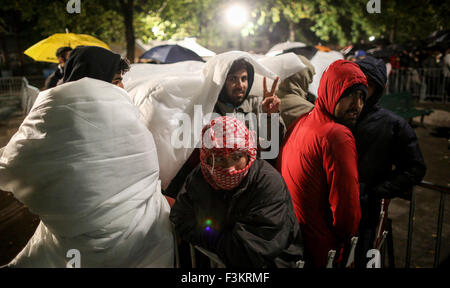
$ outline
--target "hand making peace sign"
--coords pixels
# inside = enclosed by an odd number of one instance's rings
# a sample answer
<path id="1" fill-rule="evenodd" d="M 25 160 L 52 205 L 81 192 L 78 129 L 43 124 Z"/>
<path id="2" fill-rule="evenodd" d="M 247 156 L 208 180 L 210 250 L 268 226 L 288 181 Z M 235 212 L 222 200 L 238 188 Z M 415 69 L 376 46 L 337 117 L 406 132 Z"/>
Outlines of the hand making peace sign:
<path id="1" fill-rule="evenodd" d="M 264 94 L 262 104 L 262 111 L 263 113 L 267 113 L 269 115 L 273 113 L 278 113 L 280 108 L 280 105 L 281 101 L 275 94 L 276 87 L 279 80 L 278 76 L 273 83 L 272 88 L 270 92 L 267 90 L 266 77 L 264 77 L 263 82 L 263 86 Z"/>

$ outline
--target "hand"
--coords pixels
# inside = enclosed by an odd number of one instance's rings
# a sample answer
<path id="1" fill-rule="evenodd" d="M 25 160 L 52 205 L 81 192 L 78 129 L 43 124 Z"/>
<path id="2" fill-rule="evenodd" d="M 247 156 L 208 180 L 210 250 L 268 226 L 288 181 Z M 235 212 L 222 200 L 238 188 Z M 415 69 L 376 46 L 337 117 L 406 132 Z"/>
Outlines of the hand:
<path id="1" fill-rule="evenodd" d="M 275 91 L 277 84 L 279 80 L 278 76 L 273 83 L 272 88 L 270 92 L 268 91 L 266 81 L 266 77 L 264 77 L 263 82 L 263 86 L 264 94 L 262 104 L 262 111 L 263 113 L 267 113 L 269 115 L 273 113 L 278 113 L 280 108 L 281 100 L 275 95 Z"/>

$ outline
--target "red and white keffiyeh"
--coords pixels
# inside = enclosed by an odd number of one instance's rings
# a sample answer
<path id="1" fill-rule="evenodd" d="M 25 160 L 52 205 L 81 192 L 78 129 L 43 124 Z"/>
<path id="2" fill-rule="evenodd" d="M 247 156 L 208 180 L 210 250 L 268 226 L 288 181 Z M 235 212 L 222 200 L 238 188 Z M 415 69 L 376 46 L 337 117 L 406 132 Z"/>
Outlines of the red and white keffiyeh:
<path id="1" fill-rule="evenodd" d="M 255 136 L 243 123 L 234 117 L 222 116 L 213 120 L 203 128 L 202 135 L 202 148 L 200 153 L 201 169 L 204 176 L 208 183 L 216 190 L 231 190 L 238 186 L 247 174 L 251 166 L 255 160 L 257 155 Z M 231 168 L 226 168 L 214 167 L 214 162 L 210 166 L 206 160 L 210 157 L 222 156 L 226 157 L 237 151 L 242 151 L 247 153 L 248 157 L 248 162 L 245 168 L 238 170 Z"/>

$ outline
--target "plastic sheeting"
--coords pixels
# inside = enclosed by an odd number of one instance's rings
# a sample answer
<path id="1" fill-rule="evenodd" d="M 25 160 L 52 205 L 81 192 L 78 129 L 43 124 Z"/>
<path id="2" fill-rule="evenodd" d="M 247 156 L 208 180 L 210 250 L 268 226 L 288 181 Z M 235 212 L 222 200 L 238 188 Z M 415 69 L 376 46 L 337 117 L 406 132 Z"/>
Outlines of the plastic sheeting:
<path id="1" fill-rule="evenodd" d="M 263 96 L 263 76 L 268 77 L 267 84 L 269 88 L 278 74 L 281 81 L 305 67 L 298 57 L 292 53 L 274 57 L 263 57 L 257 60 L 246 52 L 233 51 L 214 56 L 206 63 L 192 62 L 184 62 L 166 65 L 146 64 L 133 65 L 131 69 L 124 77 L 123 82 L 133 101 L 140 111 L 142 120 L 154 136 L 160 164 L 160 175 L 163 189 L 165 189 L 199 143 L 202 127 L 210 121 L 213 110 L 219 94 L 225 82 L 226 76 L 233 62 L 238 59 L 245 58 L 255 67 L 255 80 L 250 94 Z"/>
<path id="2" fill-rule="evenodd" d="M 330 64 L 340 59 L 344 59 L 343 55 L 339 52 L 335 51 L 326 52 L 318 51 L 310 61 L 313 66 L 314 66 L 316 74 L 313 76 L 313 80 L 309 87 L 309 92 L 313 94 L 317 99 L 318 95 L 318 89 L 323 72 L 327 69 Z"/>
<path id="3" fill-rule="evenodd" d="M 169 206 L 160 191 L 158 157 L 152 135 L 139 119 L 139 113 L 124 90 L 103 81 L 85 78 L 40 93 L 30 112 L 5 148 L 0 158 L 0 189 L 12 192 L 17 199 L 29 207 L 30 211 L 40 217 L 41 221 L 35 233 L 26 246 L 9 265 L 19 267 L 64 267 L 73 260 L 69 251 L 79 250 L 79 262 L 81 267 L 173 267 L 174 246 L 169 217 Z"/>

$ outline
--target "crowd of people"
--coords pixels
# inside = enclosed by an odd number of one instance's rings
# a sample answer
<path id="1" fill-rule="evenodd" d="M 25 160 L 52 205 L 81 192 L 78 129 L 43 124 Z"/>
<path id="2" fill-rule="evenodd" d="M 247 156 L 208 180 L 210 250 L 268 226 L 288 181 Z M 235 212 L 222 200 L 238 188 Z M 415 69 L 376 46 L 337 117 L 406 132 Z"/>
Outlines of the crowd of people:
<path id="1" fill-rule="evenodd" d="M 415 97 L 421 100 L 447 100 L 450 95 L 450 47 L 444 50 L 434 49 L 422 49 L 408 50 L 399 48 L 386 54 L 383 49 L 379 50 L 382 54 L 380 58 L 387 64 L 388 68 L 389 88 L 389 92 L 409 92 Z M 346 55 L 346 59 L 353 62 L 364 58 L 371 53 L 363 50 L 358 50 L 353 54 Z M 373 53 L 377 56 L 377 51 Z"/>
<path id="2" fill-rule="evenodd" d="M 385 62 L 368 55 L 355 61 L 339 60 L 331 64 L 321 77 L 317 99 L 314 104 L 307 100 L 308 87 L 316 70 L 305 57 L 298 56 L 306 68 L 279 82 L 278 77 L 269 88 L 264 77 L 263 96 L 250 95 L 255 76 L 254 66 L 244 58 L 234 61 L 227 71 L 226 79 L 213 110 L 221 116 L 213 119 L 202 129 L 202 142 L 200 148 L 195 149 L 168 187 L 162 191 L 170 205 L 157 207 L 165 212 L 153 217 L 155 222 L 165 217 L 171 221 L 177 249 L 165 244 L 166 253 L 157 253 L 149 247 L 132 246 L 129 250 L 137 253 L 110 255 L 108 265 L 152 266 L 169 267 L 173 262 L 160 260 L 179 251 L 179 257 L 185 260 L 189 252 L 188 245 L 196 245 L 217 255 L 227 267 L 252 268 L 297 267 L 301 266 L 319 268 L 328 266 L 328 251 L 336 251 L 333 267 L 346 267 L 352 237 L 358 237 L 353 266 L 364 268 L 368 262 L 367 251 L 378 248 L 379 239 L 380 213 L 387 200 L 397 197 L 409 199 L 413 186 L 421 181 L 425 174 L 426 168 L 414 130 L 400 117 L 378 105 L 388 80 Z M 63 72 L 57 70 L 40 96 L 44 98 L 55 93 L 62 98 L 65 90 L 76 89 L 81 99 L 86 88 L 83 78 L 87 77 L 109 83 L 103 93 L 117 89 L 123 90 L 122 76 L 130 69 L 129 63 L 118 55 L 100 47 L 79 47 L 71 51 L 57 50 Z M 27 194 L 35 188 L 30 180 L 18 179 L 10 176 L 10 164 L 21 160 L 21 140 L 37 141 L 32 131 L 19 139 L 13 138 L 4 151 L 12 158 L 0 163 L 0 175 L 1 189 L 14 192 L 20 201 L 28 202 Z M 280 151 L 276 159 L 262 160 L 260 140 L 252 129 L 261 124 L 242 121 L 247 113 L 262 114 L 279 118 L 278 132 Z M 108 241 L 105 228 L 101 226 L 83 230 L 80 234 L 61 233 L 56 229 L 50 229 L 54 236 L 63 243 L 68 239 L 105 238 L 106 248 L 90 247 L 93 243 L 81 240 L 81 253 L 104 253 L 116 244 Z M 169 241 L 165 235 L 168 226 L 160 225 L 158 229 L 137 229 L 127 232 L 124 241 L 136 234 L 146 234 L 138 241 L 149 241 L 157 247 L 159 241 Z M 81 150 L 82 140 L 90 135 L 82 135 L 72 160 L 81 156 L 88 161 L 95 161 L 99 155 Z M 87 120 L 85 124 L 101 130 L 104 124 L 89 120 L 84 111 L 76 111 L 84 102 L 71 106 L 71 111 Z M 130 228 L 147 214 L 135 215 L 130 209 Z M 107 182 L 120 176 L 106 172 L 98 176 Z M 53 185 L 54 178 L 40 179 L 41 188 Z M 121 134 L 111 138 L 115 143 L 126 142 L 126 134 Z M 38 108 L 43 108 L 50 115 L 46 106 L 54 99 L 43 101 L 38 99 Z M 21 252 L 18 258 L 34 258 L 37 254 Z M 141 261 L 128 261 L 131 255 L 140 255 Z M 127 158 L 129 154 L 114 154 L 110 157 Z M 12 266 L 30 262 L 15 259 Z M 54 219 L 43 214 L 43 224 Z M 119 205 L 122 200 L 119 196 L 110 206 Z M 46 137 L 72 137 L 63 133 L 59 136 L 50 134 Z M 60 117 L 74 117 L 69 113 L 62 113 Z M 102 109 L 92 109 L 92 113 L 101 113 Z M 38 117 L 28 116 L 24 123 Z M 268 131 L 266 137 L 271 138 L 274 131 Z M 43 245 L 40 250 L 55 249 Z M 110 120 L 121 127 L 118 119 Z M 102 153 L 110 155 L 106 146 Z M 11 154 L 11 147 L 20 146 Z M 102 146 L 100 138 L 93 141 Z M 132 155 L 140 155 L 141 151 L 134 151 Z M 53 120 L 42 116 L 44 122 Z M 51 262 L 45 262 L 44 266 L 52 266 Z M 188 266 L 190 259 L 181 263 Z M 105 159 L 102 165 L 107 165 L 109 160 Z M 79 211 L 85 214 L 96 212 Z M 92 261 L 92 265 L 103 265 Z M 75 163 L 70 169 L 76 170 Z"/>

